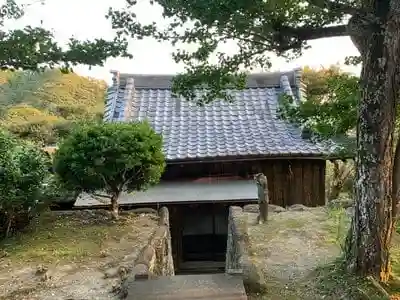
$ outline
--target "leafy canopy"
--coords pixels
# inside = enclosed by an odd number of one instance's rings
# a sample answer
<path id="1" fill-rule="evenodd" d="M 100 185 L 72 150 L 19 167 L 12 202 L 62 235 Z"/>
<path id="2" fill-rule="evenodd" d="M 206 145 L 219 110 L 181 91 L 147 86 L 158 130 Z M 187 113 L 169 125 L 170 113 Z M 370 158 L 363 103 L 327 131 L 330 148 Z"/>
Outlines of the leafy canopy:
<path id="1" fill-rule="evenodd" d="M 0 7 L 0 68 L 4 69 L 21 70 L 36 70 L 46 68 L 60 67 L 65 71 L 71 70 L 71 67 L 79 64 L 83 64 L 91 66 L 98 65 L 102 65 L 108 57 L 132 57 L 127 51 L 127 40 L 120 36 L 108 41 L 103 39 L 99 39 L 80 41 L 70 37 L 67 47 L 61 47 L 54 39 L 53 33 L 45 28 L 28 26 L 22 29 L 8 30 L 4 30 L 4 22 L 8 19 L 18 19 L 24 15 L 24 10 L 27 5 L 20 5 L 14 0 L 7 0 Z M 35 5 L 36 3 L 30 4 Z"/>
<path id="2" fill-rule="evenodd" d="M 74 130 L 72 134 L 63 141 L 55 154 L 54 161 L 55 171 L 68 186 L 91 193 L 101 190 L 107 192 L 108 195 L 118 195 L 123 191 L 133 191 L 144 190 L 158 182 L 164 169 L 164 156 L 162 150 L 162 137 L 155 133 L 148 123 L 98 123 L 84 124 Z"/>
<path id="3" fill-rule="evenodd" d="M 359 77 L 343 71 L 337 66 L 331 66 L 328 68 L 323 68 L 318 70 L 307 67 L 303 68 L 303 82 L 305 83 L 307 99 L 297 106 L 290 105 L 288 99 L 282 97 L 281 101 L 280 111 L 282 116 L 292 122 L 302 127 L 308 129 L 317 136 L 325 139 L 335 137 L 348 135 L 355 132 L 358 114 L 358 106 L 360 102 L 361 96 L 359 85 Z M 396 118 L 396 127 L 397 131 L 400 129 L 399 118 Z M 400 107 L 397 107 L 397 115 L 400 115 Z"/>
<path id="4" fill-rule="evenodd" d="M 313 70 L 307 67 L 303 71 L 304 82 L 307 87 L 306 94 L 308 99 L 296 106 L 291 105 L 289 100 L 284 97 L 281 100 L 280 110 L 283 117 L 296 124 L 308 129 L 317 136 L 323 138 L 329 138 L 347 135 L 355 129 L 358 115 L 357 109 L 360 100 L 359 83 L 359 78 L 351 74 L 345 72 L 335 66 L 329 68 L 318 70 Z"/>
<path id="5" fill-rule="evenodd" d="M 141 24 L 137 21 L 135 13 L 136 0 L 126 0 L 126 8 L 122 10 L 110 9 L 108 16 L 112 22 L 113 28 L 117 30 L 120 36 L 129 36 L 134 38 L 153 37 L 160 41 L 170 41 L 173 45 L 190 44 L 196 47 L 196 51 L 179 50 L 173 54 L 174 59 L 185 64 L 186 69 L 184 74 L 176 76 L 174 83 L 174 92 L 191 100 L 195 100 L 194 88 L 205 83 L 209 88 L 208 93 L 201 99 L 195 99 L 201 102 L 210 102 L 217 98 L 231 98 L 224 91 L 229 85 L 239 88 L 244 88 L 246 75 L 244 69 L 269 66 L 270 61 L 267 53 L 272 52 L 288 58 L 299 56 L 304 48 L 308 47 L 307 41 L 327 37 L 348 35 L 345 25 L 337 25 L 346 22 L 350 15 L 355 14 L 359 9 L 361 0 L 306 0 L 302 1 L 294 0 L 275 1 L 269 0 L 172 0 L 168 1 L 158 0 L 149 0 L 149 2 L 162 6 L 163 17 L 169 21 L 169 26 L 161 27 L 155 23 L 149 24 Z M 238 50 L 234 55 L 228 55 L 217 48 L 228 41 L 236 42 Z M 219 61 L 215 64 L 211 64 L 209 60 L 215 53 Z"/>
<path id="6" fill-rule="evenodd" d="M 0 131 L 0 220 L 2 229 L 9 227 L 8 223 L 12 221 L 17 214 L 23 212 L 33 212 L 38 203 L 40 196 L 43 182 L 48 174 L 49 159 L 42 151 L 31 144 L 17 140 L 4 131 Z"/>

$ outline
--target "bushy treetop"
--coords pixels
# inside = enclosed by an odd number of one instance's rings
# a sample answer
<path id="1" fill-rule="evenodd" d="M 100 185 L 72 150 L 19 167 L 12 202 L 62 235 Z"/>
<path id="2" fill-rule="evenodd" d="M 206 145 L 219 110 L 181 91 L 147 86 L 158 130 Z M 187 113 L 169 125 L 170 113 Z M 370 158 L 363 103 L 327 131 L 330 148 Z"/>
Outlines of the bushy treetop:
<path id="1" fill-rule="evenodd" d="M 55 155 L 55 171 L 68 185 L 77 187 L 89 193 L 101 190 L 105 191 L 109 194 L 118 194 L 122 191 L 130 191 L 147 189 L 150 185 L 157 183 L 164 169 L 164 156 L 162 150 L 162 137 L 154 132 L 148 123 L 142 122 L 133 122 L 131 123 L 97 123 L 83 124 L 77 127 L 70 136 L 63 141 Z"/>

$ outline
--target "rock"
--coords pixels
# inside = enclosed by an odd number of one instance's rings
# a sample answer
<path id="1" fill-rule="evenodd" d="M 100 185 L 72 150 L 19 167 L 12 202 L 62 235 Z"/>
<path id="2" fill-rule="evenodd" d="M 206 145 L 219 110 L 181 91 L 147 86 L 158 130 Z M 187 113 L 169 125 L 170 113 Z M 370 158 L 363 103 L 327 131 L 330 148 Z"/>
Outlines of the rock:
<path id="1" fill-rule="evenodd" d="M 136 259 L 138 254 L 137 252 L 133 252 L 133 253 L 128 254 L 123 257 L 122 261 L 131 263 L 132 267 L 134 263 L 134 262 Z"/>
<path id="2" fill-rule="evenodd" d="M 157 210 L 150 208 L 138 208 L 136 209 L 130 210 L 129 213 L 142 214 L 151 214 L 156 215 L 158 214 Z"/>
<path id="3" fill-rule="evenodd" d="M 117 278 L 119 276 L 118 269 L 119 268 L 109 268 L 111 269 L 107 269 L 104 273 L 104 277 L 105 279 L 112 278 Z"/>
<path id="4" fill-rule="evenodd" d="M 248 204 L 243 207 L 243 211 L 245 212 L 254 213 L 259 213 L 259 208 L 258 204 Z M 269 204 L 268 207 L 268 212 L 275 213 L 280 213 L 286 211 L 286 209 L 282 207 L 277 205 Z"/>
<path id="5" fill-rule="evenodd" d="M 270 212 L 279 213 L 287 211 L 285 208 L 277 205 L 273 205 L 271 204 L 269 205 L 268 206 L 268 211 Z"/>
<path id="6" fill-rule="evenodd" d="M 107 257 L 108 255 L 107 251 L 103 250 L 101 251 L 100 252 L 100 257 L 103 258 Z"/>
<path id="7" fill-rule="evenodd" d="M 290 211 L 305 211 L 311 209 L 301 204 L 295 204 L 288 207 L 289 212 Z"/>
<path id="8" fill-rule="evenodd" d="M 336 199 L 329 202 L 328 205 L 331 208 L 344 208 L 346 209 L 353 206 L 354 202 L 352 199 L 345 198 L 343 199 Z"/>
<path id="9" fill-rule="evenodd" d="M 135 282 L 135 277 L 133 276 L 128 276 L 127 278 L 123 280 L 118 288 L 117 288 L 115 293 L 119 296 L 120 299 L 124 299 L 127 298 L 128 294 L 129 287 Z"/>
<path id="10" fill-rule="evenodd" d="M 248 204 L 243 207 L 243 211 L 246 212 L 253 213 L 257 213 L 259 212 L 259 208 L 257 204 Z"/>
<path id="11" fill-rule="evenodd" d="M 119 266 L 118 269 L 119 278 L 122 280 L 125 280 L 129 274 L 131 270 L 128 267 L 124 266 Z"/>
<path id="12" fill-rule="evenodd" d="M 262 273 L 258 270 L 254 264 L 250 263 L 244 268 L 243 278 L 243 282 L 247 290 L 251 291 L 253 293 L 263 293 L 267 290 L 265 283 L 266 281 Z"/>
<path id="13" fill-rule="evenodd" d="M 354 213 L 354 207 L 348 207 L 346 210 L 346 214 L 351 218 L 353 217 Z"/>
<path id="14" fill-rule="evenodd" d="M 44 274 L 48 271 L 48 267 L 44 265 L 38 265 L 36 269 L 35 275 L 40 276 Z"/>
<path id="15" fill-rule="evenodd" d="M 4 258 L 9 256 L 9 253 L 5 250 L 0 250 L 0 258 Z"/>
<path id="16" fill-rule="evenodd" d="M 121 297 L 121 299 L 123 299 L 122 297 L 126 297 L 127 295 L 128 294 L 124 295 L 124 294 L 121 287 L 121 283 L 116 282 L 112 285 L 111 289 L 111 293 L 116 295 L 120 295 Z"/>
<path id="17" fill-rule="evenodd" d="M 125 279 L 128 273 L 129 273 L 129 269 L 127 267 L 123 266 L 120 266 L 116 268 L 111 268 L 105 271 L 104 273 L 104 277 L 105 279 L 112 278 L 116 278 Z"/>
<path id="18" fill-rule="evenodd" d="M 35 275 L 39 277 L 40 281 L 44 282 L 50 280 L 52 277 L 52 275 L 47 266 L 43 265 L 38 265 L 36 269 Z"/>
<path id="19" fill-rule="evenodd" d="M 52 278 L 52 274 L 48 271 L 46 272 L 45 273 L 41 275 L 40 280 L 40 281 L 44 282 L 50 280 Z"/>
<path id="20" fill-rule="evenodd" d="M 135 280 L 148 280 L 149 278 L 149 272 L 147 266 L 146 266 L 143 264 L 139 264 L 134 267 L 133 272 Z"/>

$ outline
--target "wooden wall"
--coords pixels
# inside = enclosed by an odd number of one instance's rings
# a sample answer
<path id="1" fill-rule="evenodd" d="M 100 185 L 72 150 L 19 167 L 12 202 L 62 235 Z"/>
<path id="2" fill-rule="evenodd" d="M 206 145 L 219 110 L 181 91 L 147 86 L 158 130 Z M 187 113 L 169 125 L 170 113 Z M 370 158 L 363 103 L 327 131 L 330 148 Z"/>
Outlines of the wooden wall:
<path id="1" fill-rule="evenodd" d="M 271 203 L 285 207 L 295 204 L 302 204 L 308 206 L 318 206 L 325 205 L 325 172 L 326 162 L 321 160 L 299 160 L 281 161 L 275 160 L 273 161 L 266 161 L 260 162 L 260 171 L 266 175 L 268 179 L 270 201 Z"/>
<path id="2" fill-rule="evenodd" d="M 205 163 L 189 163 L 177 165 L 168 165 L 164 174 L 162 180 L 166 181 L 179 180 L 193 180 L 206 177 L 228 177 L 248 179 L 253 179 L 254 174 L 262 172 L 267 176 L 269 187 L 270 203 L 285 207 L 294 204 L 303 204 L 307 206 L 316 206 L 325 205 L 325 175 L 326 161 L 314 159 L 266 159 L 255 161 L 236 161 L 220 163 L 215 162 Z"/>

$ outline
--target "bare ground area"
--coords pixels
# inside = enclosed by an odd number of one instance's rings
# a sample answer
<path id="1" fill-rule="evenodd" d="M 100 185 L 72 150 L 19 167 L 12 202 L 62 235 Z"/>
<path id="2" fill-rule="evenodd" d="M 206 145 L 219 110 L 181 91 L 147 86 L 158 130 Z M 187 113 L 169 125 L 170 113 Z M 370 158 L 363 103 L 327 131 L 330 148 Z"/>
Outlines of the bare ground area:
<path id="1" fill-rule="evenodd" d="M 341 256 L 341 250 L 350 220 L 349 216 L 344 209 L 312 208 L 305 208 L 300 211 L 287 211 L 271 214 L 268 223 L 261 225 L 255 225 L 257 214 L 253 213 L 244 213 L 243 218 L 247 220 L 251 249 L 250 247 L 251 259 L 262 272 L 265 277 L 266 287 L 265 295 L 256 294 L 249 296 L 250 300 L 315 300 L 325 299 L 329 300 L 340 299 L 384 299 L 369 284 L 358 279 L 347 276 L 338 265 L 338 260 Z"/>
<path id="2" fill-rule="evenodd" d="M 157 224 L 157 216 L 150 214 L 136 214 L 123 212 L 119 221 L 112 221 L 107 211 L 87 211 L 69 212 L 47 212 L 39 218 L 27 232 L 6 241 L 1 245 L 0 276 L 0 299 L 5 300 L 17 299 L 22 300 L 49 300 L 68 299 L 72 300 L 93 299 L 99 300 L 118 299 L 111 292 L 119 280 L 120 273 L 131 267 L 140 249 L 145 246 L 150 236 Z"/>

